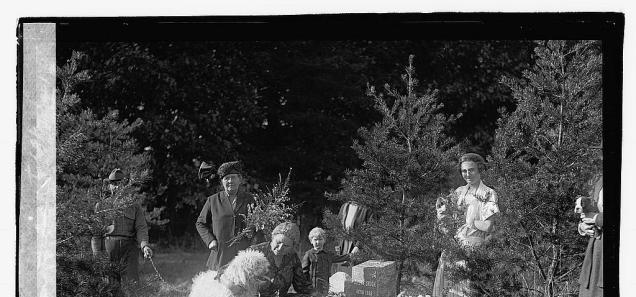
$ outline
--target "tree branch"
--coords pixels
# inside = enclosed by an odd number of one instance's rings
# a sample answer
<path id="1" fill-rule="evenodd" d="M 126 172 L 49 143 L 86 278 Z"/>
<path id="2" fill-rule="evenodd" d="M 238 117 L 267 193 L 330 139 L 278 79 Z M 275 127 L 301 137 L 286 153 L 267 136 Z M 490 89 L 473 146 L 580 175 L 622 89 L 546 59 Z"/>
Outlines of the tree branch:
<path id="1" fill-rule="evenodd" d="M 538 267 L 540 274 L 545 282 L 547 278 L 544 271 L 537 254 L 536 249 L 532 240 L 532 238 L 527 229 L 523 223 L 520 223 L 521 227 L 524 229 L 524 233 L 527 239 L 528 239 L 529 245 L 531 249 L 531 252 L 536 263 Z"/>

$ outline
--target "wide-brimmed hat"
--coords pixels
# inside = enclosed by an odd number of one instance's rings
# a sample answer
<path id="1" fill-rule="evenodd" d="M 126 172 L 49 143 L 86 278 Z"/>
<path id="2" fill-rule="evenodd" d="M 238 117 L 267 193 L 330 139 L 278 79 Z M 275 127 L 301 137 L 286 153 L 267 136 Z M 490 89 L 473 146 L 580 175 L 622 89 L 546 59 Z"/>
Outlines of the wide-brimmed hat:
<path id="1" fill-rule="evenodd" d="M 242 163 L 239 161 L 230 161 L 232 162 L 227 162 L 220 165 L 217 171 L 217 173 L 220 179 L 221 179 L 227 175 L 232 174 L 242 174 Z"/>
<path id="2" fill-rule="evenodd" d="M 214 164 L 203 161 L 200 165 L 198 172 L 198 178 L 201 179 L 205 179 L 210 178 L 214 176 Z"/>
<path id="3" fill-rule="evenodd" d="M 125 178 L 125 176 L 122 170 L 118 168 L 116 168 L 112 170 L 110 174 L 106 180 L 109 182 L 116 182 L 120 181 Z"/>

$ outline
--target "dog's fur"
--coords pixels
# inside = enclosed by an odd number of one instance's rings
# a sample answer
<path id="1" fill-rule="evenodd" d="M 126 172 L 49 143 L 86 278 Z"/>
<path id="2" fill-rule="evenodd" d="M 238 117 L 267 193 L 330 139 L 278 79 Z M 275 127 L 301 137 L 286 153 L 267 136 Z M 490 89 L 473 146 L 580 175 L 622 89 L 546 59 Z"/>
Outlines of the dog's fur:
<path id="1" fill-rule="evenodd" d="M 575 207 L 574 212 L 578 214 L 580 214 L 581 219 L 586 218 L 592 218 L 597 212 L 598 214 L 598 209 L 595 202 L 592 198 L 583 196 L 578 196 L 575 203 Z"/>
<path id="2" fill-rule="evenodd" d="M 202 272 L 193 279 L 193 283 L 189 297 L 250 297 L 258 295 L 258 284 L 257 277 L 265 276 L 268 272 L 270 264 L 262 252 L 251 250 L 239 251 L 237 256 L 231 261 L 219 278 L 217 271 L 210 271 Z"/>

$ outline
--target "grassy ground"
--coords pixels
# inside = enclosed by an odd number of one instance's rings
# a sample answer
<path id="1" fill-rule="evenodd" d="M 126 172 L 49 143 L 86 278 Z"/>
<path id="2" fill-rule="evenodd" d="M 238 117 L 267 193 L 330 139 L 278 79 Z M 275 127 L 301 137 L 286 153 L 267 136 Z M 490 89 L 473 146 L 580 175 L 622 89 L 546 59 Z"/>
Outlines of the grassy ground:
<path id="1" fill-rule="evenodd" d="M 159 294 L 156 296 L 185 296 L 183 292 L 189 292 L 192 282 L 193 277 L 200 272 L 205 270 L 205 265 L 208 255 L 208 251 L 204 250 L 185 251 L 177 249 L 169 250 L 165 250 L 157 249 L 152 260 L 154 263 L 158 272 L 165 281 L 165 283 L 160 281 L 161 289 L 165 294 Z M 432 275 L 429 267 L 419 267 L 421 271 L 425 273 L 419 277 L 414 277 L 408 280 L 403 278 L 401 290 L 404 292 L 403 296 L 416 296 L 420 295 L 424 296 L 432 291 Z M 141 275 L 141 280 L 157 279 L 157 274 L 150 260 L 142 260 L 140 263 Z"/>
<path id="2" fill-rule="evenodd" d="M 206 250 L 194 251 L 188 251 L 176 250 L 166 251 L 156 250 L 152 260 L 156 266 L 157 270 L 163 279 L 170 284 L 177 286 L 182 286 L 186 284 L 189 287 L 194 276 L 200 272 L 205 270 L 205 263 L 209 254 Z M 140 263 L 141 275 L 152 275 L 156 274 L 151 262 L 148 260 L 144 260 Z"/>

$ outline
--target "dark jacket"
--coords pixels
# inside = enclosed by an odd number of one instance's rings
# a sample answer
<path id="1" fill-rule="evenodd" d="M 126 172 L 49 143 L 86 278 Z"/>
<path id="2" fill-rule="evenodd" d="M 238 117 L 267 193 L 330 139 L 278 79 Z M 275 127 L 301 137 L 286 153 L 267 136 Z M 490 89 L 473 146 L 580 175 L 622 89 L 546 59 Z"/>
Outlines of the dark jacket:
<path id="1" fill-rule="evenodd" d="M 599 236 L 592 236 L 589 240 L 579 280 L 580 288 L 579 296 L 602 296 L 603 292 L 603 234 L 602 230 L 603 224 L 603 213 L 599 213 L 595 222 L 597 227 L 601 229 Z"/>
<path id="2" fill-rule="evenodd" d="M 305 253 L 302 260 L 302 269 L 307 279 L 309 279 L 316 290 L 324 294 L 328 293 L 329 285 L 329 279 L 331 275 L 331 267 L 332 263 L 336 263 L 348 261 L 350 259 L 350 255 L 337 255 L 332 252 L 328 252 L 323 250 L 317 251 L 312 248 Z"/>
<path id="3" fill-rule="evenodd" d="M 117 216 L 113 219 L 112 225 L 108 226 L 105 236 L 113 236 L 126 237 L 137 240 L 137 244 L 142 248 L 148 244 L 148 228 L 143 210 L 140 204 L 136 203 L 124 209 L 121 215 Z"/>
<path id="4" fill-rule="evenodd" d="M 312 285 L 303 273 L 300 260 L 295 252 L 284 256 L 280 266 L 276 266 L 274 258 L 275 256 L 271 249 L 269 241 L 258 244 L 249 248 L 262 252 L 268 260 L 270 265 L 269 277 L 273 280 L 268 286 L 262 287 L 259 291 L 261 297 L 268 297 L 275 296 L 284 297 L 288 295 L 289 288 L 293 285 L 295 292 L 303 294 L 312 294 Z"/>
<path id="5" fill-rule="evenodd" d="M 219 192 L 207 198 L 206 202 L 195 224 L 198 232 L 207 247 L 213 240 L 217 240 L 218 245 L 216 250 L 211 250 L 207 263 L 207 267 L 212 270 L 218 270 L 219 267 L 228 263 L 235 257 L 239 250 L 247 248 L 251 243 L 251 239 L 245 238 L 231 245 L 230 241 L 245 228 L 245 218 L 241 215 L 247 215 L 248 205 L 255 202 L 253 198 L 249 193 L 240 190 L 237 194 L 236 205 L 233 209 L 227 195 L 224 191 Z"/>

